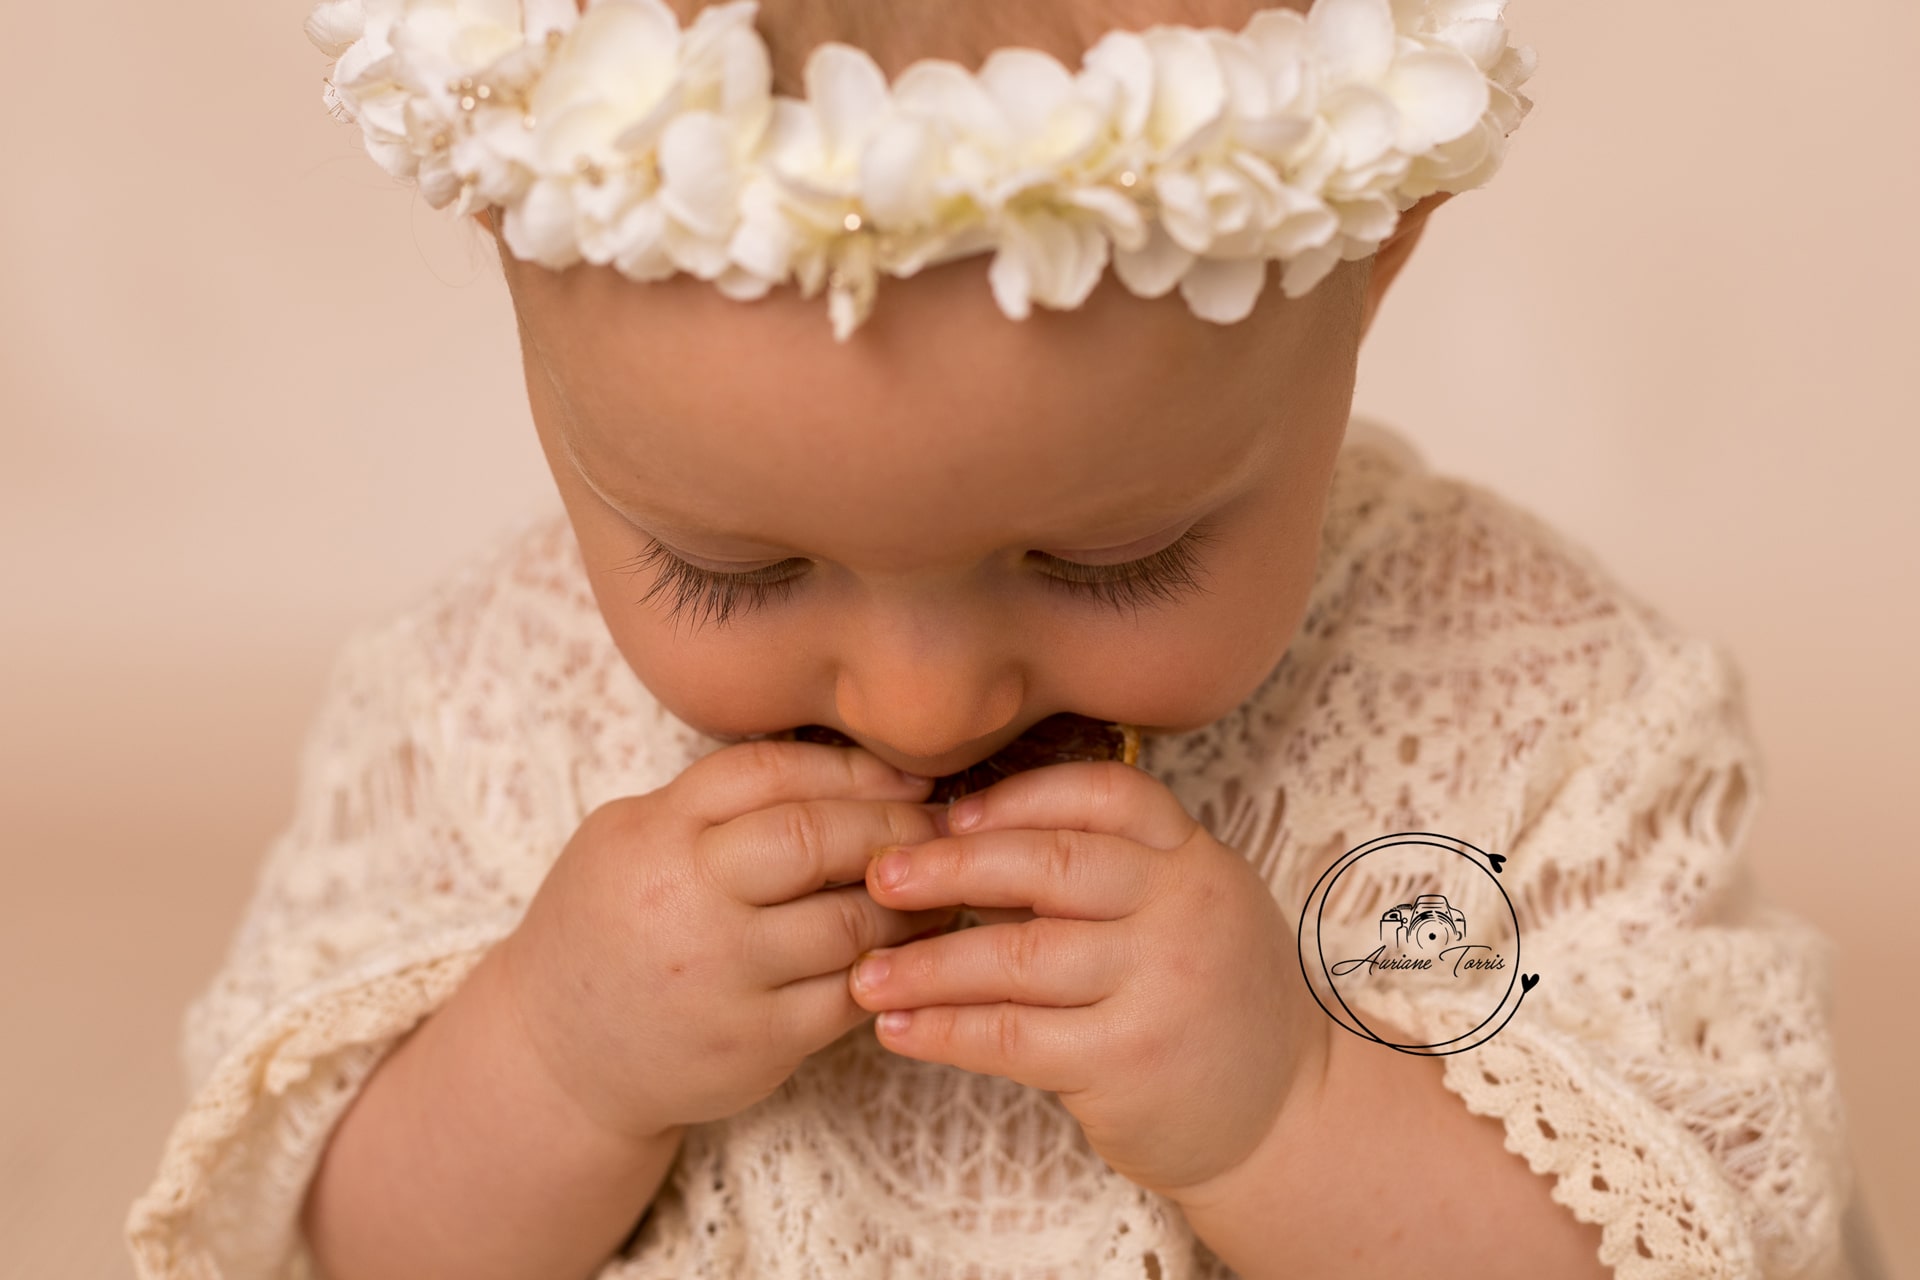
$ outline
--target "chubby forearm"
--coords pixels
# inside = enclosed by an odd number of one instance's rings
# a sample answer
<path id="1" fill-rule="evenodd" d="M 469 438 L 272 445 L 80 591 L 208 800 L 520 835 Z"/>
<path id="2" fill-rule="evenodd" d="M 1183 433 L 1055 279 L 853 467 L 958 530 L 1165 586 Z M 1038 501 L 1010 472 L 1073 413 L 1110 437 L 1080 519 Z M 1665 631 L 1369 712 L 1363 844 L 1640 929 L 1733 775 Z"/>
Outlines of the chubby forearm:
<path id="1" fill-rule="evenodd" d="M 1549 1195 L 1552 1183 L 1505 1146 L 1502 1121 L 1473 1113 L 1444 1084 L 1442 1058 L 1401 1053 L 1331 1027 L 1326 1050 L 1271 1136 L 1245 1164 L 1179 1201 L 1191 1227 L 1213 1252 L 1246 1280 L 1347 1280 L 1355 1276 L 1412 1274 L 1477 1280 L 1604 1279 L 1613 1272 L 1599 1261 L 1600 1228 L 1580 1221 Z M 1408 1040 L 1380 1027 L 1384 1039 Z"/>
<path id="2" fill-rule="evenodd" d="M 456 1275 L 489 1280 L 582 1278 L 594 1275 L 625 1239 L 662 1184 L 680 1146 L 680 1128 L 649 1139 L 615 1137 L 598 1129 L 545 1077 L 499 985 L 502 953 L 498 946 L 486 955 L 452 999 L 393 1049 L 367 1082 L 332 1134 L 308 1193 L 301 1224 L 324 1275 L 342 1280 Z"/>

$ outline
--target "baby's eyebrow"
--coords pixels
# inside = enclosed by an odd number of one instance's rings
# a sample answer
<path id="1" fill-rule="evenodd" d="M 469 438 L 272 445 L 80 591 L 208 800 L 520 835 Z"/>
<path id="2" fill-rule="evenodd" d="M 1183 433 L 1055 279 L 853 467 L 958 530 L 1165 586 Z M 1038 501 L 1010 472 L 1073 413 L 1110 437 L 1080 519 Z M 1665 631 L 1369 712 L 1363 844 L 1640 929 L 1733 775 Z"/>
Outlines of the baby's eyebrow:
<path id="1" fill-rule="evenodd" d="M 577 475 L 603 502 L 635 524 L 647 526 L 667 534 L 751 542 L 762 541 L 733 530 L 718 527 L 698 518 L 665 512 L 652 504 L 617 495 L 594 478 L 583 462 L 568 432 L 560 431 L 561 441 Z M 1151 517 L 1156 533 L 1177 520 L 1213 509 L 1243 479 L 1242 468 L 1238 468 L 1198 496 L 1155 502 L 1138 501 L 1104 514 L 1088 524 L 1105 530 L 1123 526 L 1136 527 Z M 1090 538 L 1087 543 L 1101 543 L 1101 538 Z M 1088 545 L 1084 550 L 1098 549 Z"/>
<path id="2" fill-rule="evenodd" d="M 737 536 L 699 520 L 670 516 L 632 499 L 616 496 L 593 478 L 576 457 L 574 465 L 576 471 L 591 490 L 611 507 L 634 522 L 659 527 L 662 531 L 675 534 L 692 534 L 711 537 L 732 537 Z"/>
<path id="3" fill-rule="evenodd" d="M 716 535 L 723 531 L 704 528 L 697 522 L 675 521 L 656 512 L 646 511 L 646 505 L 616 496 L 605 486 L 598 482 L 584 462 L 574 443 L 571 432 L 563 428 L 557 432 L 564 450 L 576 474 L 596 496 L 619 513 L 638 523 L 658 524 L 669 533 L 688 532 Z"/>
<path id="4" fill-rule="evenodd" d="M 672 515 L 644 503 L 616 495 L 595 479 L 583 462 L 569 435 L 563 431 L 561 437 L 567 454 L 577 475 L 601 500 L 634 523 L 654 527 L 665 533 L 676 535 L 690 534 L 699 537 L 722 538 L 750 541 L 731 531 L 719 528 L 698 519 Z"/>
<path id="5" fill-rule="evenodd" d="M 588 485 L 617 512 L 636 524 L 681 540 L 705 538 L 777 546 L 782 545 L 731 530 L 719 528 L 702 521 L 667 515 L 628 500 L 617 500 L 589 479 Z M 1144 511 L 1160 512 L 1160 507 L 1134 506 L 1103 519 L 1091 527 L 1109 529 L 1141 522 Z M 1128 539 L 1104 536 L 1061 539 L 1055 541 L 1076 543 L 1076 550 L 1095 551 L 1127 545 Z M 1191 511 L 1196 514 L 1208 508 L 1182 504 L 1180 508 L 1168 509 L 1165 520 L 1155 520 L 1154 532 L 1160 532 Z"/>

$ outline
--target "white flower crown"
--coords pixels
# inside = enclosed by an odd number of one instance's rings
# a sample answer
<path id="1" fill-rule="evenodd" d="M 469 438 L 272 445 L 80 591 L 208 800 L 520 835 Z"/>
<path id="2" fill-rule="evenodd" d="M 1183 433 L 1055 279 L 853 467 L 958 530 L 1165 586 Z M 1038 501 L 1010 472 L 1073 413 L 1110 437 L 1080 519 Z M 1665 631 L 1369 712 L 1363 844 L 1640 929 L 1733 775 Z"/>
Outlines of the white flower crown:
<path id="1" fill-rule="evenodd" d="M 1075 75 L 1047 53 L 1018 46 L 994 50 L 976 75 L 951 60 L 923 59 L 892 83 L 865 50 L 833 41 L 816 46 L 805 65 L 806 101 L 771 94 L 770 54 L 753 25 L 758 0 L 706 7 L 685 30 L 663 0 L 501 0 L 326 0 L 305 21 L 307 38 L 335 60 L 323 97 L 333 114 L 360 123 L 368 153 L 392 176 L 415 179 L 432 207 L 504 208 L 503 238 L 512 254 L 559 271 L 583 259 L 643 282 L 691 272 L 737 300 L 753 300 L 794 276 L 809 299 L 828 281 L 833 332 L 843 343 L 870 315 L 878 272 L 905 278 L 930 265 L 991 250 L 990 288 L 1006 316 L 1024 320 L 1033 301 L 1058 310 L 1081 306 L 1108 263 L 1134 295 L 1156 299 L 1176 285 L 1196 315 L 1224 325 L 1247 317 L 1265 285 L 1267 259 L 1284 261 L 1283 292 L 1298 299 L 1342 261 L 1372 255 L 1419 198 L 1486 184 L 1533 102 L 1518 90 L 1536 66 L 1532 48 L 1509 45 L 1502 0 L 1316 0 L 1309 12 L 1262 9 L 1240 31 L 1167 25 L 1104 34 Z"/>

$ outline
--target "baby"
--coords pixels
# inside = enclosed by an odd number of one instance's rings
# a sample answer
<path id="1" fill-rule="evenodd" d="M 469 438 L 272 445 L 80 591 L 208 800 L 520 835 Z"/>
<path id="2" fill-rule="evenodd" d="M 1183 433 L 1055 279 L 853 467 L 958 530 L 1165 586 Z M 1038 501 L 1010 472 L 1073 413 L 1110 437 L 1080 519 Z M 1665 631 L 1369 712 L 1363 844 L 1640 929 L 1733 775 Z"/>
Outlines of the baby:
<path id="1" fill-rule="evenodd" d="M 476 207 L 513 297 L 532 417 L 565 512 L 478 559 L 409 616 L 354 637 L 307 752 L 299 816 L 274 851 L 225 970 L 188 1018 L 193 1109 L 127 1227 L 143 1276 L 386 1277 L 1058 1276 L 1062 1277 L 1834 1275 L 1844 1183 L 1817 936 L 1738 890 L 1759 769 L 1726 656 L 1676 632 L 1547 526 L 1350 416 L 1360 342 L 1447 190 L 1401 209 L 1372 254 L 1337 260 L 1295 297 L 1277 263 L 1231 323 L 1181 292 L 1142 297 L 1108 270 L 1071 306 L 979 251 L 825 301 L 817 292 L 528 260 L 538 216 Z M 1441 1013 L 1387 1000 L 1368 1040 L 1337 1026 L 1308 984 L 1297 917 L 1316 876 L 1360 842 L 1394 831 L 1446 832 L 1490 847 L 1542 985 L 1494 1037 L 1463 1053 L 1388 1051 L 1447 1042 Z M 807 55 L 830 40 L 864 49 L 890 79 L 929 57 L 976 67 L 1003 45 L 1040 50 L 1072 69 L 1106 32 L 1169 23 L 1242 31 L 1254 0 L 1070 0 L 1015 6 L 761 0 L 774 92 L 808 97 Z M 976 765 L 1062 711 L 1139 728 L 1141 761 L 1055 764 L 1009 777 L 951 807 L 926 803 L 931 781 Z M 1328 47 L 1422 5 L 1319 0 Z M 1503 0 L 1442 0 L 1434 6 L 1491 38 Z M 785 739 L 806 724 L 837 730 L 853 747 Z M 1465 891 L 1467 924 L 1488 919 L 1486 889 Z M 703 5 L 676 0 L 670 12 L 690 33 Z"/>

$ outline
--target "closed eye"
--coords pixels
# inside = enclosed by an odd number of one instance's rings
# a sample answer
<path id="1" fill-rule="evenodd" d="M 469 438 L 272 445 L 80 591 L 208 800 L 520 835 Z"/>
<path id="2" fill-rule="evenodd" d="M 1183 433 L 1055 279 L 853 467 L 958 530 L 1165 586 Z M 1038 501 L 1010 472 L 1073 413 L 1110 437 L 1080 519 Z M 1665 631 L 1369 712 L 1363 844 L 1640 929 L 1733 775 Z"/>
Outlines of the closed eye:
<path id="1" fill-rule="evenodd" d="M 1168 546 L 1142 559 L 1115 565 L 1086 565 L 1038 552 L 1028 553 L 1050 566 L 1048 578 L 1073 593 L 1104 601 L 1118 610 L 1136 610 L 1149 602 L 1176 603 L 1188 593 L 1207 591 L 1197 577 L 1205 572 L 1199 549 L 1219 540 L 1211 525 L 1203 522 L 1194 526 Z"/>
<path id="2" fill-rule="evenodd" d="M 1071 595 L 1104 603 L 1116 611 L 1137 613 L 1142 605 L 1177 603 L 1191 593 L 1208 591 L 1198 579 L 1206 572 L 1199 551 L 1220 538 L 1210 522 L 1202 521 L 1165 548 L 1141 559 L 1113 565 L 1086 565 L 1038 551 L 1027 554 L 1046 568 L 1041 576 Z M 656 576 L 652 587 L 636 604 L 644 605 L 658 598 L 670 598 L 667 618 L 674 621 L 690 610 L 698 610 L 699 620 L 724 627 L 732 617 L 791 597 L 812 562 L 801 557 L 747 572 L 723 573 L 692 565 L 649 536 L 645 552 L 615 570 L 635 574 L 652 568 Z"/>

